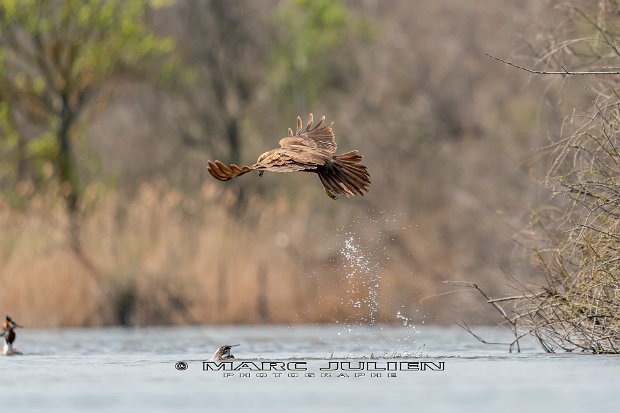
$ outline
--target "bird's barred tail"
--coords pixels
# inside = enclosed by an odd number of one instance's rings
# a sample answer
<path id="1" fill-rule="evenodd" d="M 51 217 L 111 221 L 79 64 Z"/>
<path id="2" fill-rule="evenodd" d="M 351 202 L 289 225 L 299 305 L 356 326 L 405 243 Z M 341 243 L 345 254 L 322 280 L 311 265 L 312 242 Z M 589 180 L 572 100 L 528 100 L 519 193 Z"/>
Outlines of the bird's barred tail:
<path id="1" fill-rule="evenodd" d="M 344 194 L 348 196 L 364 195 L 364 192 L 368 192 L 370 183 L 370 178 L 366 167 L 361 164 L 362 156 L 358 154 L 358 151 L 353 151 L 334 156 L 331 161 L 326 162 L 323 166 L 317 169 L 318 174 L 328 196 L 335 199 L 337 194 Z"/>

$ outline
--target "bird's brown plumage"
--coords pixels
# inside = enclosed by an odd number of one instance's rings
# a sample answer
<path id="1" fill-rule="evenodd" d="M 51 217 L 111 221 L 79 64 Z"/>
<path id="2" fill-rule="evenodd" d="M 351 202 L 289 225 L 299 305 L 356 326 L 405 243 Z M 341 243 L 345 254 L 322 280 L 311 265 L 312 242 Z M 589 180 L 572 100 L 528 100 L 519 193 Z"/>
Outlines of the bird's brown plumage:
<path id="1" fill-rule="evenodd" d="M 370 178 L 366 167 L 361 162 L 363 157 L 356 151 L 352 151 L 339 155 L 334 155 L 337 148 L 332 128 L 333 123 L 324 126 L 325 117 L 321 118 L 317 125 L 313 127 L 313 115 L 310 114 L 305 129 L 300 116 L 297 117 L 297 126 L 295 134 L 289 127 L 287 137 L 280 139 L 280 147 L 261 154 L 254 165 L 240 167 L 233 163 L 228 167 L 218 160 L 212 162 L 208 160 L 208 170 L 213 177 L 222 181 L 227 181 L 257 169 L 261 175 L 263 171 L 282 172 L 304 171 L 317 173 L 323 185 L 328 196 L 335 198 L 339 193 L 348 196 L 362 195 L 369 190 Z"/>

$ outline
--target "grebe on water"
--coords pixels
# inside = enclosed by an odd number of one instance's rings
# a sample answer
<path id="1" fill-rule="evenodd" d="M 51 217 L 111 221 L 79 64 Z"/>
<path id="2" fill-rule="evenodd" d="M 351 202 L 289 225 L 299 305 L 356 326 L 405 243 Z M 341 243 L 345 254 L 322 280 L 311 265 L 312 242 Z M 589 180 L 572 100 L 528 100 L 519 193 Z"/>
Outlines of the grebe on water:
<path id="1" fill-rule="evenodd" d="M 3 350 L 2 354 L 7 355 L 21 355 L 22 353 L 17 349 L 13 347 L 13 343 L 16 337 L 15 328 L 23 327 L 22 326 L 13 321 L 8 314 L 2 324 L 2 332 L 0 336 L 4 337 L 4 341 Z"/>
<path id="2" fill-rule="evenodd" d="M 234 357 L 231 353 L 232 346 L 233 347 L 235 347 L 240 345 L 241 344 L 236 344 L 234 345 L 226 345 L 220 346 L 216 352 L 213 355 L 211 359 L 212 360 L 214 361 L 219 360 L 234 359 Z"/>

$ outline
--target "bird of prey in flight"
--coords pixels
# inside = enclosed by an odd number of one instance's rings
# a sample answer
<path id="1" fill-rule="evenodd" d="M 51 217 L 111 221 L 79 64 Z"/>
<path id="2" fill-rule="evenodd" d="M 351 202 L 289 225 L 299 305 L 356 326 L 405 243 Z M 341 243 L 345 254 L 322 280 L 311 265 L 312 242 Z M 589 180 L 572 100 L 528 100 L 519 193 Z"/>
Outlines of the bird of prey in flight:
<path id="1" fill-rule="evenodd" d="M 310 113 L 305 129 L 301 117 L 297 116 L 297 126 L 295 134 L 289 127 L 287 137 L 282 138 L 279 142 L 280 147 L 266 152 L 259 156 L 254 165 L 240 167 L 234 163 L 228 167 L 218 160 L 214 162 L 208 160 L 208 170 L 213 177 L 221 181 L 227 181 L 257 169 L 260 177 L 264 171 L 281 172 L 293 172 L 297 171 L 317 173 L 325 189 L 326 194 L 332 199 L 336 199 L 338 195 L 352 196 L 361 195 L 368 191 L 370 183 L 370 177 L 366 167 L 361 163 L 362 157 L 356 150 L 337 155 L 335 153 L 337 147 L 332 128 L 333 122 L 324 126 L 325 116 L 313 127 L 313 115 Z"/>

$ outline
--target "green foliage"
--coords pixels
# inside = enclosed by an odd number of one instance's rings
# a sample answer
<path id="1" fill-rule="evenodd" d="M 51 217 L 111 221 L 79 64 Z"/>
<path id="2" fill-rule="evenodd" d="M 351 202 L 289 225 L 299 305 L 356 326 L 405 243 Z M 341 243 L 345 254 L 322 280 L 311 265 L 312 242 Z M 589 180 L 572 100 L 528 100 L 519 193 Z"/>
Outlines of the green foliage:
<path id="1" fill-rule="evenodd" d="M 22 179 L 34 179 L 49 176 L 72 186 L 72 191 L 77 195 L 79 190 L 76 163 L 73 157 L 73 148 L 82 128 L 77 128 L 80 115 L 89 104 L 96 100 L 103 85 L 123 73 L 145 69 L 150 59 L 167 54 L 175 48 L 172 39 L 156 36 L 145 23 L 148 10 L 166 5 L 165 1 L 132 0 L 0 0 L 0 158 L 9 160 L 0 170 L 0 182 L 3 188 Z M 47 161 L 52 161 L 56 174 L 39 174 L 37 169 Z"/>
<path id="2" fill-rule="evenodd" d="M 351 42 L 368 40 L 372 32 L 368 21 L 357 16 L 341 2 L 332 0 L 288 0 L 280 6 L 275 22 L 279 35 L 274 49 L 270 74 L 270 81 L 277 94 L 288 101 L 292 100 L 295 107 L 310 107 L 317 103 L 330 89 L 339 90 L 346 87 L 346 79 L 356 72 L 356 61 L 352 47 L 347 47 Z"/>

